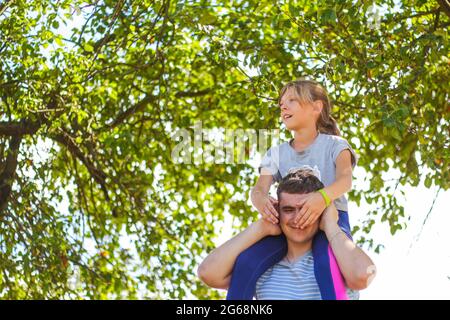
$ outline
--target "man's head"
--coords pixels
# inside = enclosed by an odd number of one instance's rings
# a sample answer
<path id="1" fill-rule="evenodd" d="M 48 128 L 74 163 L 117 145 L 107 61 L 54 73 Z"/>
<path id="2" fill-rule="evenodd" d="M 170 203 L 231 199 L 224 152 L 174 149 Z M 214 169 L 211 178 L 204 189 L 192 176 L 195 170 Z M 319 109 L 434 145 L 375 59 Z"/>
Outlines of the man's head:
<path id="1" fill-rule="evenodd" d="M 309 193 L 314 192 L 324 187 L 323 183 L 315 176 L 312 170 L 302 168 L 289 172 L 280 182 L 277 190 L 280 218 L 280 226 L 287 239 L 295 243 L 302 243 L 311 240 L 317 232 L 319 227 L 319 220 L 305 229 L 296 228 L 294 222 L 301 209 L 299 202 Z"/>

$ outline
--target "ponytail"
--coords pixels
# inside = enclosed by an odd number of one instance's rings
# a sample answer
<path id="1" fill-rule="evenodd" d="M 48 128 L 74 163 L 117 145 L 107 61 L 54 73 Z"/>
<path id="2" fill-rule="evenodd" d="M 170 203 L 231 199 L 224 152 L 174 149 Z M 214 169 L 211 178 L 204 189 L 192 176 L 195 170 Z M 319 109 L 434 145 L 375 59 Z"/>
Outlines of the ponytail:
<path id="1" fill-rule="evenodd" d="M 322 112 L 321 113 L 316 123 L 316 126 L 319 132 L 323 133 L 328 134 L 339 136 L 341 135 L 337 125 L 336 121 L 331 115 L 332 104 L 328 96 L 325 91 L 325 97 L 326 103 L 323 104 Z M 322 101 L 324 101 L 321 99 L 317 99 Z"/>

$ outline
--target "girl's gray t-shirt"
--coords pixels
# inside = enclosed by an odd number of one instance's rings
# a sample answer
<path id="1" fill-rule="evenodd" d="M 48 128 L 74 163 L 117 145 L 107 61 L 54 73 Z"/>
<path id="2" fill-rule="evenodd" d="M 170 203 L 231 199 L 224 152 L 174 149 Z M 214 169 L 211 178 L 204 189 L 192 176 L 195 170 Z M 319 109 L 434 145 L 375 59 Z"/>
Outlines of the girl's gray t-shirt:
<path id="1" fill-rule="evenodd" d="M 293 139 L 276 146 L 271 147 L 266 153 L 262 159 L 259 168 L 260 173 L 262 168 L 267 168 L 273 177 L 275 182 L 279 182 L 284 177 L 285 177 L 290 169 L 299 168 L 306 166 L 314 169 L 319 174 L 319 178 L 326 187 L 333 183 L 336 179 L 336 160 L 339 154 L 344 150 L 350 150 L 352 157 L 352 169 L 356 166 L 359 158 L 348 142 L 344 138 L 337 136 L 319 133 L 315 140 L 307 147 L 302 151 L 296 151 L 290 144 Z M 347 198 L 343 195 L 333 201 L 338 210 L 348 211 Z"/>

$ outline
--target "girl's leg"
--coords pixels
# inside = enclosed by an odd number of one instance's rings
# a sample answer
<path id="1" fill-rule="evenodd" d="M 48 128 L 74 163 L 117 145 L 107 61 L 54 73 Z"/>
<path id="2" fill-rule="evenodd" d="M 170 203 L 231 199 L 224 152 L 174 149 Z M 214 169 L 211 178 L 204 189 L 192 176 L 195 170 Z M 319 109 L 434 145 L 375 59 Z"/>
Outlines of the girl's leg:
<path id="1" fill-rule="evenodd" d="M 231 279 L 227 295 L 227 300 L 252 300 L 255 292 L 257 280 L 265 271 L 283 258 L 287 252 L 287 244 L 285 236 L 283 234 L 278 236 L 269 236 L 264 238 L 241 253 L 236 260 L 232 273 Z"/>
<path id="2" fill-rule="evenodd" d="M 337 265 L 337 263 L 326 236 L 323 231 L 319 231 L 314 238 L 313 243 L 314 270 L 321 294 L 323 300 L 343 300 L 348 299 L 344 280 Z M 338 210 L 339 214 L 338 224 L 350 239 L 352 238 L 350 231 L 350 227 L 348 213 L 344 211 Z"/>

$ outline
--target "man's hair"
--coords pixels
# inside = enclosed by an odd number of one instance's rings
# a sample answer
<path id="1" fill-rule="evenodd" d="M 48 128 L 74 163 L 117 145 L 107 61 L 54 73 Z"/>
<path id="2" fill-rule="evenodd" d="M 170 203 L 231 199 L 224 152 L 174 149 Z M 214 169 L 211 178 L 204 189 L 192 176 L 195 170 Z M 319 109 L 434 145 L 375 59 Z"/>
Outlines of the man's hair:
<path id="1" fill-rule="evenodd" d="M 293 194 L 301 194 L 310 193 L 324 188 L 323 184 L 314 174 L 312 170 L 303 168 L 295 170 L 288 173 L 280 182 L 277 189 L 277 193 L 278 201 L 280 201 L 282 192 Z"/>

